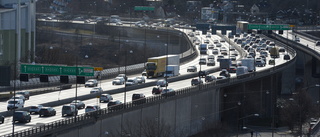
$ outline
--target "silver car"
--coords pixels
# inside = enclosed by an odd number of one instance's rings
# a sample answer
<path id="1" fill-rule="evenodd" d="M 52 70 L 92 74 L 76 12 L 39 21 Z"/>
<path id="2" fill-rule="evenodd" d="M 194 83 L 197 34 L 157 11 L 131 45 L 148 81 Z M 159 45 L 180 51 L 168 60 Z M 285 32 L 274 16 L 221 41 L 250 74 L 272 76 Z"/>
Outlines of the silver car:
<path id="1" fill-rule="evenodd" d="M 34 105 L 36 106 L 31 106 L 29 110 L 29 113 L 31 114 L 35 113 L 33 114 L 38 114 L 40 110 L 43 106 L 41 105 Z"/>
<path id="2" fill-rule="evenodd" d="M 136 77 L 136 78 L 139 84 L 141 83 L 145 83 L 145 77 L 141 76 L 140 76 Z"/>
<path id="3" fill-rule="evenodd" d="M 113 85 L 121 85 L 125 84 L 125 79 L 122 77 L 117 77 L 113 79 L 112 84 Z"/>

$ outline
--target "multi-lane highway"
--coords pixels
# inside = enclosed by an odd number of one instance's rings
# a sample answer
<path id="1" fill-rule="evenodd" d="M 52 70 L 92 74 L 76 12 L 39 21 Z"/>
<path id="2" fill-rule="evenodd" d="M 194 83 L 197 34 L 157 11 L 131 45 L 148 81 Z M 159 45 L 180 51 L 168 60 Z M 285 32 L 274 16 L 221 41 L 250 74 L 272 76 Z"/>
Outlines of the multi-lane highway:
<path id="1" fill-rule="evenodd" d="M 58 101 L 58 99 L 62 99 L 73 98 L 75 97 L 75 89 L 68 89 L 66 90 L 58 91 L 37 95 L 31 96 L 29 101 L 28 99 L 24 106 L 26 107 L 34 105 L 41 104 L 49 102 Z M 18 131 L 50 122 L 68 118 L 69 117 L 61 117 L 61 112 L 62 106 L 54 106 L 57 112 L 57 116 L 47 117 L 40 117 L 37 115 L 32 115 L 32 119 L 30 123 L 15 123 L 15 131 Z M 199 60 L 201 58 L 207 58 L 207 55 L 201 55 L 193 60 L 180 66 L 180 74 L 183 75 L 189 73 L 198 73 L 196 72 L 187 72 L 187 66 L 197 66 L 198 70 L 200 69 Z M 153 85 L 149 87 L 146 87 L 134 90 L 128 91 L 126 93 L 126 101 L 131 101 L 132 93 L 142 93 L 146 95 L 146 97 L 151 96 L 155 96 L 151 93 Z M 5 134 L 12 133 L 12 117 L 6 117 L 4 123 L 0 125 L 0 136 Z M 108 90 L 124 88 L 124 85 L 112 85 L 112 79 L 107 79 L 102 82 L 100 86 L 104 89 L 104 93 L 108 93 Z M 191 78 L 185 80 L 169 83 L 168 88 L 179 89 L 191 86 Z M 107 103 L 99 103 L 98 98 L 93 98 L 88 100 L 83 100 L 86 105 L 100 105 L 102 109 L 107 107 Z M 90 93 L 91 88 L 78 87 L 77 91 L 77 95 L 80 96 L 85 95 Z M 201 35 L 196 35 L 200 40 L 209 39 L 210 43 L 213 43 L 213 40 L 220 40 L 221 38 L 217 35 L 212 35 L 210 39 L 205 37 L 207 36 L 199 34 Z M 124 93 L 112 94 L 114 100 L 120 100 L 122 103 L 124 100 Z M 283 58 L 284 53 L 280 53 L 280 57 L 276 59 L 276 66 L 286 62 Z M 265 67 L 257 67 L 257 71 L 273 68 L 274 66 L 267 63 Z M 202 65 L 201 69 L 204 70 L 215 67 L 219 67 L 219 62 L 216 61 L 216 66 L 210 66 Z M 3 100 L 0 104 L 0 110 L 6 110 L 7 102 Z M 226 42 L 221 43 L 223 47 L 229 48 L 229 44 Z M 156 81 L 161 78 L 156 79 L 147 79 L 146 83 L 147 82 L 152 82 Z M 142 74 L 130 75 L 129 78 L 139 76 Z M 220 72 L 216 72 L 212 74 L 218 77 Z M 83 109 L 79 110 L 79 114 L 85 113 Z M 230 77 L 237 77 L 233 72 Z M 268 60 L 270 59 L 270 55 L 267 59 Z M 207 53 L 212 54 L 211 51 Z M 189 33 L 188 31 L 184 33 Z M 230 40 L 233 41 L 233 39 Z M 217 59 L 217 57 L 214 58 Z"/>

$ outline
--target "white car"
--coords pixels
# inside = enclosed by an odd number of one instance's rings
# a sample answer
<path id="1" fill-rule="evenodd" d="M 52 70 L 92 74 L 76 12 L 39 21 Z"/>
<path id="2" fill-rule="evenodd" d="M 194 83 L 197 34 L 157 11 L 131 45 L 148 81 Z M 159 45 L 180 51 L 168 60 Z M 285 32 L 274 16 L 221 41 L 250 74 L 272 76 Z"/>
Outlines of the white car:
<path id="1" fill-rule="evenodd" d="M 96 87 L 98 85 L 98 81 L 95 79 L 90 79 L 85 83 L 85 87 Z"/>
<path id="2" fill-rule="evenodd" d="M 113 85 L 121 85 L 125 84 L 125 79 L 122 77 L 117 77 L 113 79 L 112 84 Z"/>
<path id="3" fill-rule="evenodd" d="M 130 78 L 126 81 L 125 85 L 127 86 L 131 86 L 139 84 L 138 83 L 138 82 L 137 78 Z"/>
<path id="4" fill-rule="evenodd" d="M 104 91 L 103 90 L 101 87 L 96 87 L 92 89 L 91 88 L 90 94 L 96 93 L 100 93 Z"/>
<path id="5" fill-rule="evenodd" d="M 36 106 L 31 106 L 29 110 L 29 113 L 31 114 L 35 113 L 33 114 L 38 114 L 40 110 L 43 106 L 41 105 L 34 105 Z"/>

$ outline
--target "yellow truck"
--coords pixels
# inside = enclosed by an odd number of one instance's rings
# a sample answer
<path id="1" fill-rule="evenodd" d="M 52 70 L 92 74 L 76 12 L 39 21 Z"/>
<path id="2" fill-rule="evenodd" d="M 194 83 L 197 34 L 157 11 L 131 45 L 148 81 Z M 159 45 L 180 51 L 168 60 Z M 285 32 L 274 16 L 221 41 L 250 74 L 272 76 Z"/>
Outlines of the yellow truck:
<path id="1" fill-rule="evenodd" d="M 166 66 L 169 65 L 178 65 L 179 67 L 180 60 L 179 55 L 165 55 L 157 57 L 152 57 L 148 58 L 148 60 L 145 67 L 146 67 L 146 77 L 148 78 L 152 77 L 156 77 L 163 76 L 165 74 L 166 70 Z M 168 56 L 168 59 L 167 58 Z M 167 62 L 168 61 L 168 64 Z"/>
<path id="2" fill-rule="evenodd" d="M 274 58 L 279 58 L 279 48 L 276 46 L 274 46 L 270 48 L 269 52 L 271 57 Z"/>

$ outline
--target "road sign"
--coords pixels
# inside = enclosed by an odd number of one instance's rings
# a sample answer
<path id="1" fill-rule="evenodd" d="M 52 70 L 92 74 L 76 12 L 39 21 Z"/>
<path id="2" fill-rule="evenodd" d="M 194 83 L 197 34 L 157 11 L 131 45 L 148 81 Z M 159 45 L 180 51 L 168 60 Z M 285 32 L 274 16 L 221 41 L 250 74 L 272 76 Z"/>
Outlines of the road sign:
<path id="1" fill-rule="evenodd" d="M 288 25 L 274 25 L 258 24 L 248 24 L 248 29 L 252 29 L 263 30 L 290 30 L 290 26 Z"/>
<path id="2" fill-rule="evenodd" d="M 94 67 L 94 71 L 103 71 L 103 68 L 101 67 Z"/>
<path id="3" fill-rule="evenodd" d="M 149 6 L 135 6 L 134 9 L 136 11 L 154 11 L 155 7 Z"/>
<path id="4" fill-rule="evenodd" d="M 94 68 L 92 67 L 84 67 L 78 66 L 80 67 L 70 66 L 60 66 L 42 65 L 37 65 L 25 64 L 21 64 L 20 71 L 22 73 L 36 74 L 55 75 L 68 75 L 87 76 L 94 76 Z"/>

